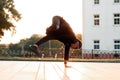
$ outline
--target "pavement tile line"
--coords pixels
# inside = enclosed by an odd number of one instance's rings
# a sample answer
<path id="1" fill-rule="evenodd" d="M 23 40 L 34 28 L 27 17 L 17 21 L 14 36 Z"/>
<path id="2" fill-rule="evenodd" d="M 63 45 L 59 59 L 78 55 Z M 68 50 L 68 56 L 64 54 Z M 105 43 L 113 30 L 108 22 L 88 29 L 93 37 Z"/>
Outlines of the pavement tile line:
<path id="1" fill-rule="evenodd" d="M 69 76 L 67 74 L 67 69 L 69 68 L 65 68 L 64 65 L 59 65 L 56 63 L 55 62 L 56 67 L 63 73 L 63 78 L 62 76 L 61 80 L 70 80 Z M 59 66 L 64 66 L 62 68 Z M 62 64 L 63 64 L 63 63 L 62 62 Z"/>
<path id="2" fill-rule="evenodd" d="M 59 80 L 59 77 L 53 67 L 52 63 L 50 62 L 46 62 L 45 65 L 45 77 L 46 79 L 44 80 L 54 80 L 52 79 L 56 80 Z"/>
<path id="3" fill-rule="evenodd" d="M 39 63 L 36 75 L 35 80 L 38 80 L 40 67 L 41 67 L 40 63 Z"/>
<path id="4" fill-rule="evenodd" d="M 45 80 L 45 69 L 44 71 L 45 65 L 44 64 L 46 63 L 43 62 L 36 62 L 39 63 L 37 71 L 36 70 L 36 75 L 35 80 Z"/>
<path id="5" fill-rule="evenodd" d="M 74 70 L 78 72 L 83 76 L 86 77 L 87 80 L 94 80 L 93 77 L 89 76 L 85 71 L 81 71 L 81 66 L 79 70 L 77 67 L 73 67 Z M 83 68 L 85 67 L 83 66 L 82 66 Z"/>
<path id="6" fill-rule="evenodd" d="M 51 62 L 52 65 L 57 74 L 60 79 L 61 80 L 70 80 L 66 74 L 65 71 L 64 65 L 61 65 L 59 66 L 63 66 L 63 68 L 58 66 L 58 64 L 54 63 Z M 64 70 L 63 71 L 63 69 L 64 69 Z"/>
<path id="7" fill-rule="evenodd" d="M 28 65 L 28 63 L 26 64 L 25 63 L 22 63 L 23 65 L 20 66 L 21 63 L 18 63 L 18 62 L 9 62 L 9 61 L 4 62 L 6 63 L 6 65 L 2 65 L 3 67 L 5 67 L 5 70 L 3 70 L 3 72 L 0 73 L 0 80 L 11 80 L 23 69 Z M 3 63 L 1 60 L 0 63 Z M 17 69 L 18 66 L 18 69 Z M 8 65 L 7 65 L 8 64 Z M 0 65 L 1 66 L 1 65 Z M 7 68 L 6 67 L 7 67 Z M 6 76 L 7 75 L 7 76 Z"/>
<path id="8" fill-rule="evenodd" d="M 60 77 L 59 73 L 56 68 L 54 63 L 52 61 L 51 64 L 56 73 L 61 80 L 61 75 Z"/>
<path id="9" fill-rule="evenodd" d="M 22 68 L 17 71 L 15 71 L 17 72 L 13 74 L 9 79 L 10 80 L 12 80 L 16 74 L 20 72 L 27 66 L 29 66 L 27 65 L 31 63 L 30 62 L 26 63 L 23 67 L 20 67 Z"/>
<path id="10" fill-rule="evenodd" d="M 64 68 L 64 66 L 63 62 L 47 62 L 45 61 L 41 62 L 36 61 L 32 62 L 24 61 L 4 61 L 6 62 L 0 61 L 0 68 L 4 71 L 0 72 L 0 80 L 120 80 L 120 64 L 118 63 L 94 63 L 78 62 L 69 62 L 70 66 L 71 65 L 73 66 L 70 68 Z M 6 68 L 8 69 L 4 69 L 4 67 Z"/>
<path id="11" fill-rule="evenodd" d="M 15 66 L 17 64 L 13 63 L 9 63 L 9 65 L 8 64 L 4 65 L 1 66 L 5 66 L 1 68 L 3 69 L 0 68 L 1 69 L 0 72 L 4 72 L 2 71 L 9 69 L 9 66 L 14 66 L 13 65 Z"/>

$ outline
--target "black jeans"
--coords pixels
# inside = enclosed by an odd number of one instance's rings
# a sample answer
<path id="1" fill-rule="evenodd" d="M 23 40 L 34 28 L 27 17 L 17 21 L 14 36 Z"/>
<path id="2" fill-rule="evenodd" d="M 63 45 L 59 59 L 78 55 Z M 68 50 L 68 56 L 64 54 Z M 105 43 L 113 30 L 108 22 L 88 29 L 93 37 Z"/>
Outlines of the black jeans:
<path id="1" fill-rule="evenodd" d="M 50 40 L 58 40 L 58 38 L 54 36 L 51 36 L 47 35 L 49 36 L 45 36 L 37 42 L 35 44 L 39 46 L 44 43 Z M 69 55 L 70 45 L 69 44 L 65 44 L 64 42 L 65 47 L 64 60 L 68 60 L 69 59 Z M 58 37 L 64 38 L 69 36 L 67 35 L 62 35 Z"/>

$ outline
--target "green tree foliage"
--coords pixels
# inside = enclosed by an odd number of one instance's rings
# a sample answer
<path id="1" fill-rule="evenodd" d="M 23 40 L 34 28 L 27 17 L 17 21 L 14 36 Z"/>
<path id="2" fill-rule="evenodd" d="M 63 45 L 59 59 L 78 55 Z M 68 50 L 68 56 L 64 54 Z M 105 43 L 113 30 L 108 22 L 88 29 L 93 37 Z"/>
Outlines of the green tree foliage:
<path id="1" fill-rule="evenodd" d="M 9 44 L 8 49 L 9 47 L 8 51 L 9 50 L 8 54 L 11 56 L 22 56 L 29 55 L 34 56 L 35 54 L 31 52 L 30 48 L 29 50 L 29 45 L 33 44 L 39 40 L 44 36 L 41 35 L 35 34 L 33 35 L 29 38 L 20 40 L 20 42 L 15 44 Z M 56 53 L 60 54 L 58 53 L 63 53 L 64 46 L 65 45 L 57 40 L 51 40 L 49 44 L 49 41 L 39 46 L 40 51 L 41 55 L 43 53 L 46 55 L 44 56 L 49 56 L 49 51 L 51 51 L 52 55 L 55 55 Z M 79 49 L 75 50 L 71 50 L 71 55 L 70 53 L 71 57 L 77 57 L 75 56 L 80 57 L 81 53 L 81 50 Z M 77 35 L 76 35 L 79 40 L 81 40 L 81 35 L 79 34 Z M 50 47 L 49 45 L 50 43 Z"/>
<path id="2" fill-rule="evenodd" d="M 9 30 L 13 32 L 15 32 L 15 25 L 12 23 L 15 21 L 17 21 L 21 19 L 21 16 L 15 8 L 14 1 L 15 0 L 0 0 L 0 37 L 1 39 L 3 35 L 4 37 L 4 32 L 5 30 Z"/>
<path id="3" fill-rule="evenodd" d="M 8 45 L 2 44 L 0 44 L 0 57 L 6 56 L 10 56 L 8 53 Z"/>

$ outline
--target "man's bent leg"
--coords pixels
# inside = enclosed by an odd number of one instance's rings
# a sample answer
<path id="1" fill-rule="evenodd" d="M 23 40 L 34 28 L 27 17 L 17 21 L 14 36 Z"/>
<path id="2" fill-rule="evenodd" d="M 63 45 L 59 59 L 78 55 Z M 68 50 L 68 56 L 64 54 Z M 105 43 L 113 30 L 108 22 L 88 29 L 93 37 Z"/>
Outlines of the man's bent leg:
<path id="1" fill-rule="evenodd" d="M 53 40 L 55 38 L 52 36 L 46 36 L 44 37 L 37 42 L 35 43 L 38 47 L 39 46 L 44 43 L 50 40 Z"/>
<path id="2" fill-rule="evenodd" d="M 40 51 L 39 50 L 39 46 L 44 43 L 48 41 L 49 40 L 53 40 L 55 38 L 51 36 L 46 36 L 44 37 L 34 44 L 29 46 L 31 50 L 35 53 L 36 53 L 37 56 L 41 57 Z"/>
<path id="3" fill-rule="evenodd" d="M 41 57 L 41 55 L 40 55 L 38 46 L 35 44 L 31 45 L 29 45 L 29 48 L 39 57 Z"/>

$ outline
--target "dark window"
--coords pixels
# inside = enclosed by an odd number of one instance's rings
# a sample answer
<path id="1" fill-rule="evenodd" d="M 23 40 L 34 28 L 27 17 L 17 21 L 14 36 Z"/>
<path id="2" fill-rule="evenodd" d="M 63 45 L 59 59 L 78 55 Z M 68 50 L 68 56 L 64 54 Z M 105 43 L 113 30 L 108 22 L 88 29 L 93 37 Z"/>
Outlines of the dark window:
<path id="1" fill-rule="evenodd" d="M 99 0 L 94 0 L 94 4 L 99 4 Z"/>
<path id="2" fill-rule="evenodd" d="M 100 44 L 99 46 L 100 41 L 98 40 L 94 40 L 94 49 L 100 49 Z"/>
<path id="3" fill-rule="evenodd" d="M 96 25 L 100 25 L 100 22 L 99 15 L 94 15 L 94 23 L 95 27 Z"/>
<path id="4" fill-rule="evenodd" d="M 120 40 L 115 40 L 114 43 L 114 49 L 120 49 Z"/>
<path id="5" fill-rule="evenodd" d="M 114 25 L 116 25 L 120 24 L 120 14 L 118 13 L 116 14 L 114 14 Z"/>
<path id="6" fill-rule="evenodd" d="M 120 3 L 120 0 L 114 0 L 114 3 Z"/>

